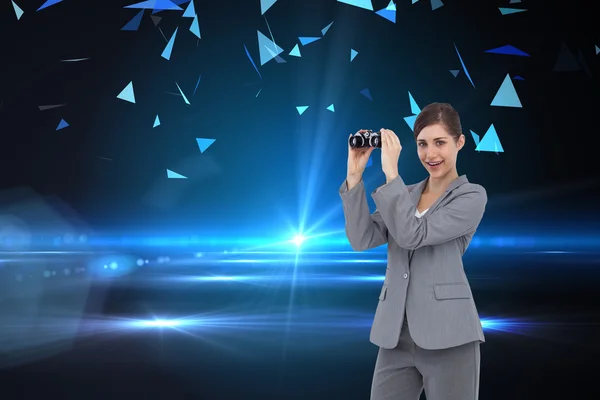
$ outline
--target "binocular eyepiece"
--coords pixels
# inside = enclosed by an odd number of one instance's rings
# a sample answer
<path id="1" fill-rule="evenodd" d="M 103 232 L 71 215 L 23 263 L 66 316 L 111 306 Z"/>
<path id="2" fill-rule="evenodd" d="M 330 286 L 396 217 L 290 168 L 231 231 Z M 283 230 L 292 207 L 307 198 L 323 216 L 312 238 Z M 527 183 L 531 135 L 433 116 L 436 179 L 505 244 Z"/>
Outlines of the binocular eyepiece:
<path id="1" fill-rule="evenodd" d="M 351 148 L 361 148 L 372 147 L 381 148 L 381 137 L 380 133 L 369 130 L 365 132 L 359 132 L 349 138 L 349 144 Z"/>

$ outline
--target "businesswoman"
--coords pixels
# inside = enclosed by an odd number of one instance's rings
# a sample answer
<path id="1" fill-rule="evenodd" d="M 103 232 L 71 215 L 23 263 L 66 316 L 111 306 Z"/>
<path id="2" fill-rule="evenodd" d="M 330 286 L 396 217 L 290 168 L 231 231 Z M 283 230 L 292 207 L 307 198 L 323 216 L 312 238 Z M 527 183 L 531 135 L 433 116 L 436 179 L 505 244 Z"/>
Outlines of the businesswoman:
<path id="1" fill-rule="evenodd" d="M 424 108 L 415 119 L 414 132 L 419 159 L 429 174 L 426 180 L 407 186 L 398 172 L 398 162 L 402 147 L 399 139 L 392 130 L 382 129 L 382 167 L 387 182 L 373 191 L 371 195 L 376 205 L 376 211 L 370 215 L 362 175 L 373 148 L 361 149 L 349 148 L 347 178 L 340 188 L 345 218 L 346 234 L 354 251 L 364 251 L 387 243 L 387 268 L 369 339 L 379 347 L 371 389 L 371 399 L 418 400 L 423 389 L 428 400 L 477 400 L 479 391 L 480 343 L 485 341 L 482 327 L 462 262 L 462 258 L 483 216 L 487 202 L 486 189 L 468 181 L 466 175 L 458 175 L 456 165 L 457 157 L 465 142 L 458 113 L 447 103 L 433 103 Z"/>

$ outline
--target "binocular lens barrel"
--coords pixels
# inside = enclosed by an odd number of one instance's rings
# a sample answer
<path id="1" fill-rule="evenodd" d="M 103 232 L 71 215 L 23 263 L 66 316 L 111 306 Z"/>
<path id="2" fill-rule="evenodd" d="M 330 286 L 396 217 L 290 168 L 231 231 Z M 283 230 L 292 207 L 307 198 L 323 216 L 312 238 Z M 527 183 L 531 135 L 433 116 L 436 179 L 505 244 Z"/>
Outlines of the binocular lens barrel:
<path id="1" fill-rule="evenodd" d="M 381 148 L 381 138 L 379 133 L 370 131 L 362 133 L 357 133 L 349 138 L 349 144 L 351 148 L 361 148 L 372 147 Z"/>

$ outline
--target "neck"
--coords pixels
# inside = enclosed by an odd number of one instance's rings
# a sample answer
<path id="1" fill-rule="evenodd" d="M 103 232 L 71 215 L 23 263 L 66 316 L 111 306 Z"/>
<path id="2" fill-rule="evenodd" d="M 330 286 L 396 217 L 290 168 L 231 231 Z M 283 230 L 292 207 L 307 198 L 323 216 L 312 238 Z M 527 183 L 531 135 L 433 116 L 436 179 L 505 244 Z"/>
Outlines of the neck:
<path id="1" fill-rule="evenodd" d="M 427 184 L 425 188 L 427 192 L 440 193 L 444 192 L 451 182 L 455 180 L 459 176 L 457 172 L 456 167 L 444 175 L 440 177 L 429 177 Z"/>

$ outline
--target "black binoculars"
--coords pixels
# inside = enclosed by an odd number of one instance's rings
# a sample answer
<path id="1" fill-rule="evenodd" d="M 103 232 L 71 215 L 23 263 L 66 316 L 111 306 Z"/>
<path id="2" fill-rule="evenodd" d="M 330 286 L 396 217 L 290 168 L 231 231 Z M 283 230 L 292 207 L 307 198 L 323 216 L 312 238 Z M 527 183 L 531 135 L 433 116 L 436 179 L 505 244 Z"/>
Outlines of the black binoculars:
<path id="1" fill-rule="evenodd" d="M 373 132 L 372 130 L 368 130 L 365 132 L 359 132 L 349 138 L 349 144 L 351 148 L 361 148 L 372 147 L 381 148 L 381 136 L 379 132 Z"/>

